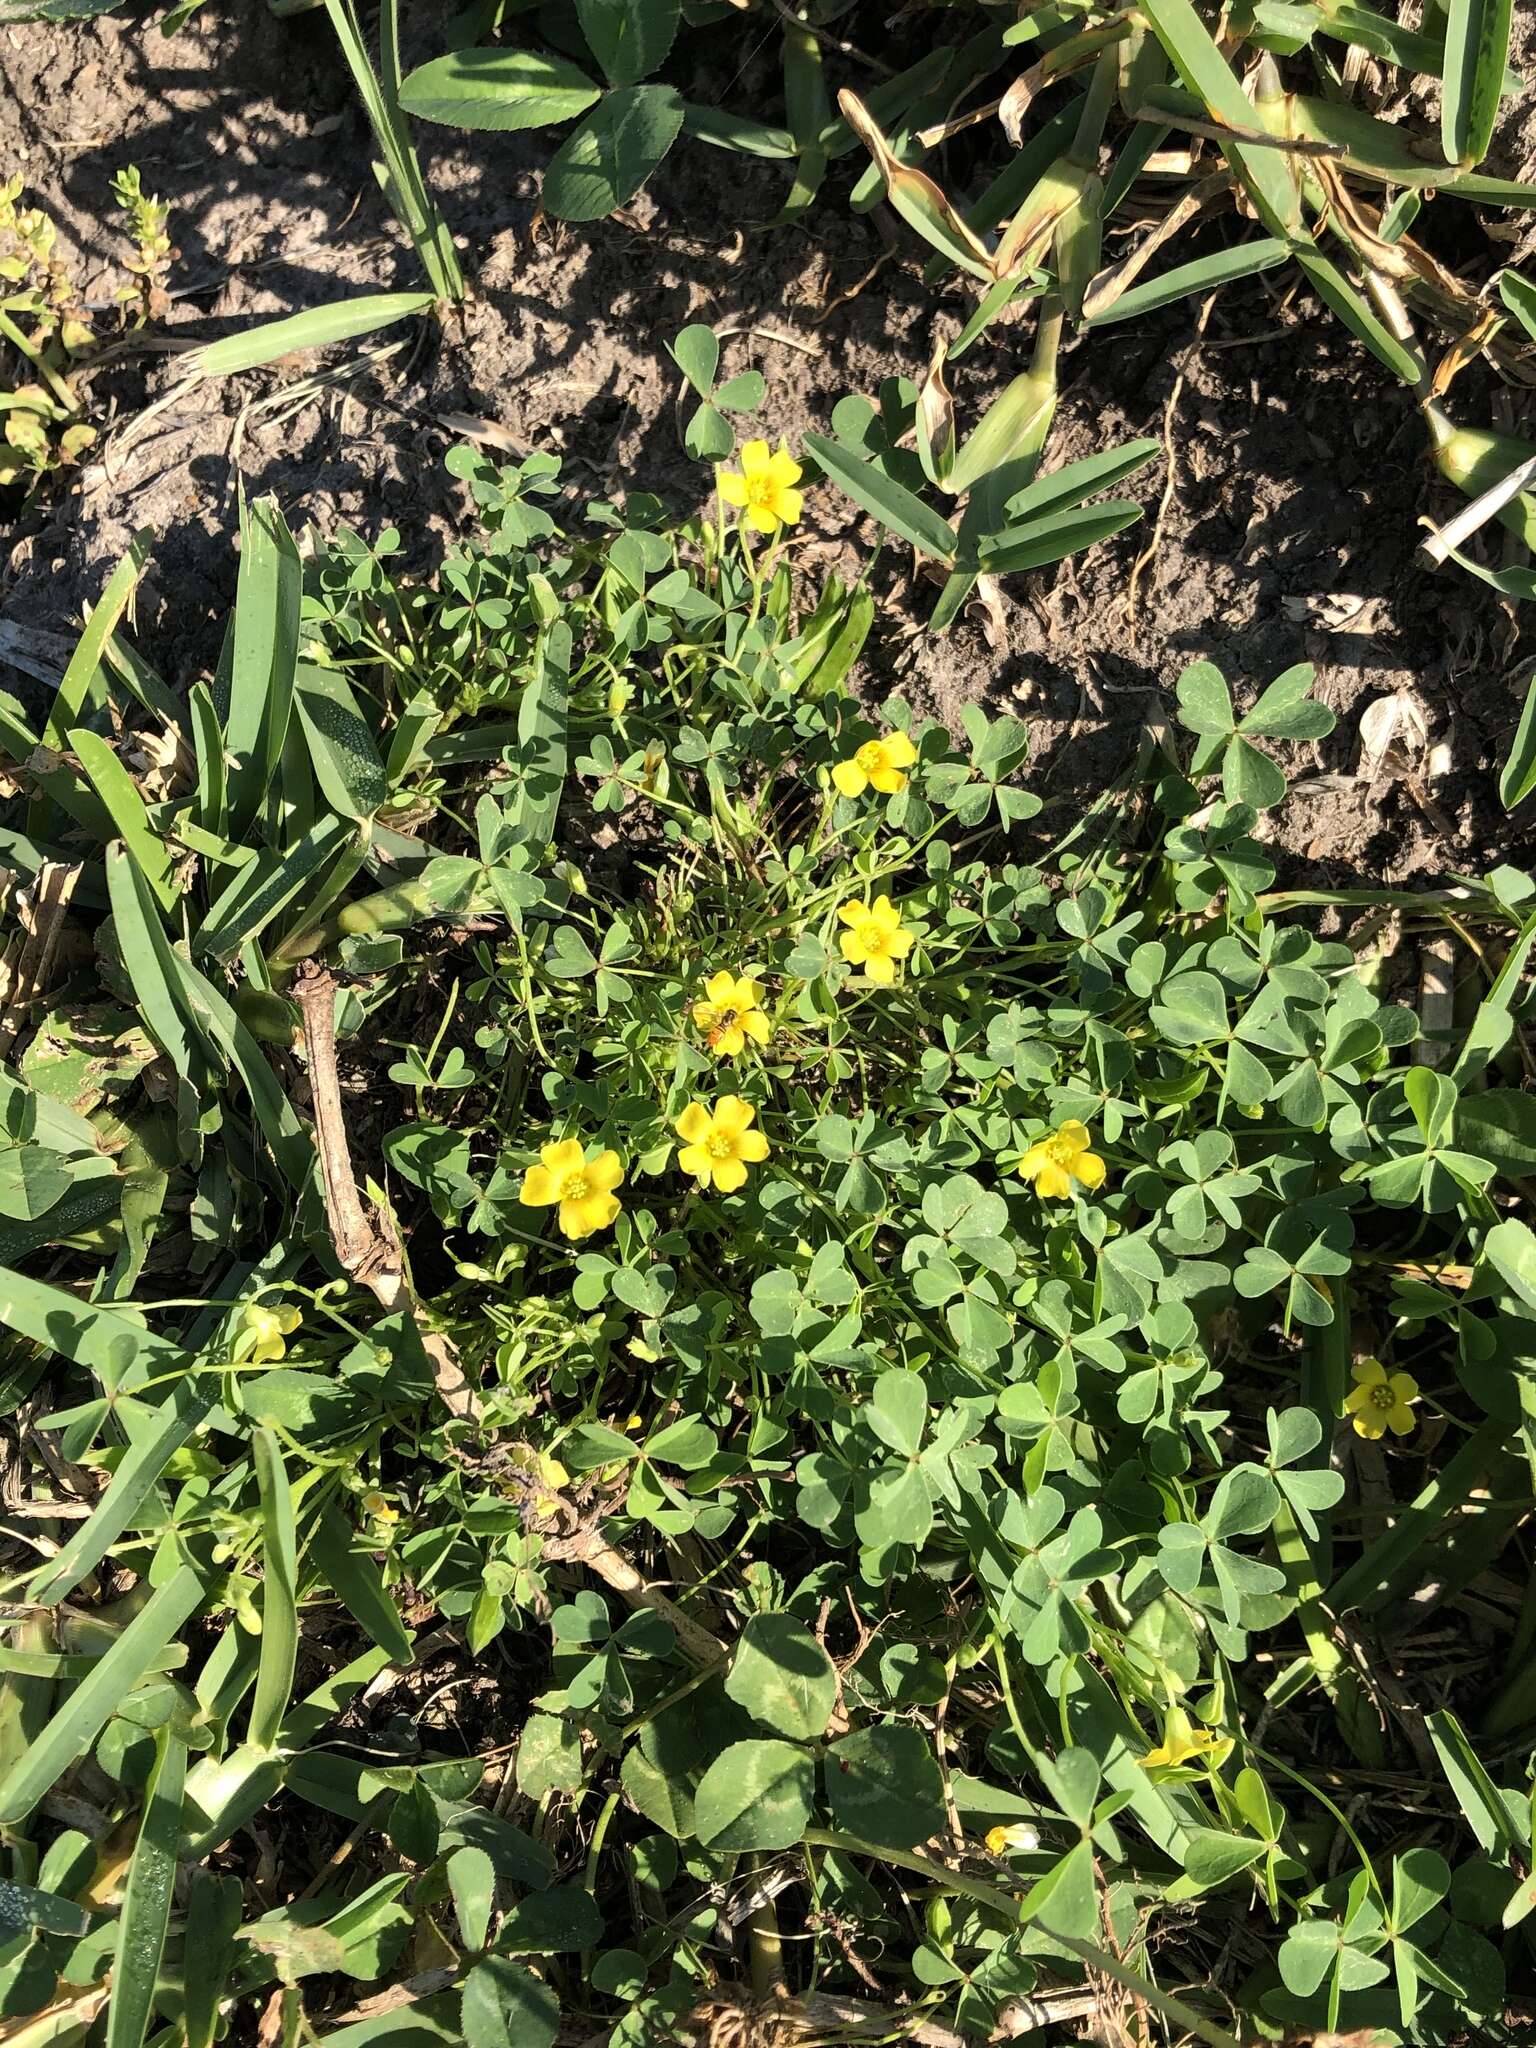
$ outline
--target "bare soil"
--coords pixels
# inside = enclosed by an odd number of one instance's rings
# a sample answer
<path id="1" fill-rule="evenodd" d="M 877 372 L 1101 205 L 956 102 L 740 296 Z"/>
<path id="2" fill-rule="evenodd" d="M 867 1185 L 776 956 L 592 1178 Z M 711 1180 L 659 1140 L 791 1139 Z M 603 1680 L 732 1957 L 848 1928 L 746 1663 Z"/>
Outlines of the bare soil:
<path id="1" fill-rule="evenodd" d="M 1035 728 L 1037 786 L 1065 806 L 1111 777 L 1196 655 L 1216 659 L 1245 695 L 1290 663 L 1312 661 L 1339 728 L 1293 761 L 1299 792 L 1274 822 L 1288 874 L 1335 886 L 1397 882 L 1521 858 L 1531 821 L 1503 816 L 1494 787 L 1532 664 L 1523 618 L 1453 570 L 1431 577 L 1414 566 L 1419 514 L 1449 511 L 1409 398 L 1280 271 L 1222 292 L 1200 328 L 1199 300 L 1103 332 L 1069 353 L 1053 465 L 1130 435 L 1165 432 L 1175 456 L 1134 480 L 1147 518 L 1073 563 L 1008 582 L 1004 641 L 994 647 L 978 614 L 941 641 L 919 630 L 932 596 L 899 578 L 858 682 L 875 699 L 895 688 L 953 725 L 968 702 L 1023 715 Z M 685 510 L 708 484 L 677 438 L 678 379 L 663 342 L 691 319 L 722 334 L 725 372 L 758 366 L 768 381 L 765 430 L 788 437 L 825 426 L 838 397 L 923 368 L 936 329 L 957 327 L 970 302 L 923 286 L 911 237 L 845 205 L 848 170 L 803 224 L 764 228 L 784 198 L 784 169 L 681 141 L 649 190 L 618 217 L 579 229 L 543 220 L 536 200 L 547 136 L 456 136 L 420 130 L 429 180 L 460 242 L 474 297 L 461 323 L 404 327 L 352 350 L 345 374 L 316 393 L 305 361 L 194 389 L 140 417 L 178 385 L 175 354 L 138 345 L 95 374 L 92 390 L 115 422 L 94 458 L 31 524 L 0 538 L 0 615 L 26 638 L 70 633 L 137 527 L 160 536 L 138 611 L 141 642 L 175 684 L 189 684 L 214 658 L 234 583 L 237 488 L 276 491 L 293 523 L 398 525 L 411 546 L 461 523 L 463 499 L 440 461 L 467 414 L 518 447 L 555 450 L 584 495 L 653 489 Z M 323 13 L 277 21 L 253 0 L 213 0 L 179 37 L 164 39 L 145 10 L 83 26 L 0 27 L 0 170 L 19 169 L 105 304 L 117 234 L 107 183 L 129 161 L 170 204 L 180 257 L 165 342 L 182 345 L 353 292 L 416 287 L 414 260 L 370 177 L 368 131 Z M 1361 773 L 1360 716 L 1376 699 L 1402 692 L 1423 720 L 1403 772 Z M 953 378 L 962 406 L 975 409 L 1028 359 L 1028 320 L 992 329 Z M 806 561 L 867 553 L 871 534 L 844 499 L 821 489 L 800 548 Z M 728 101 L 771 106 L 773 23 L 742 34 Z M 1536 152 L 1531 90 L 1506 112 L 1498 168 L 1519 174 Z M 1468 421 L 1486 421 L 1492 397 L 1469 377 L 1456 390 Z M 1132 586 L 1167 486 L 1156 551 Z M 36 688 L 0 656 L 0 687 Z"/>

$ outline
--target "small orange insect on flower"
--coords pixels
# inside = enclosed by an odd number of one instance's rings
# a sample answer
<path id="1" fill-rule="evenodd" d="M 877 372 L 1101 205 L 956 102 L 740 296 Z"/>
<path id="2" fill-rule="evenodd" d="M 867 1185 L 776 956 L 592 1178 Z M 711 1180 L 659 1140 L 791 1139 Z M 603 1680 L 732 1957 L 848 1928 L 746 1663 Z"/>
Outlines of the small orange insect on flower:
<path id="1" fill-rule="evenodd" d="M 840 950 L 852 966 L 861 967 L 871 983 L 886 984 L 894 983 L 898 964 L 914 944 L 912 934 L 904 928 L 899 911 L 886 894 L 881 894 L 871 906 L 855 900 L 844 903 L 839 909 L 838 916 L 848 928 L 840 937 Z"/>
<path id="2" fill-rule="evenodd" d="M 1379 1440 L 1389 1429 L 1395 1436 L 1406 1436 L 1414 1429 L 1416 1420 L 1411 1405 L 1419 1399 L 1419 1386 L 1411 1375 L 1400 1371 L 1389 1374 L 1379 1360 L 1371 1356 L 1352 1366 L 1352 1375 L 1357 1384 L 1345 1399 L 1344 1408 L 1351 1416 L 1355 1433 L 1370 1440 Z"/>
<path id="3" fill-rule="evenodd" d="M 585 1159 L 583 1145 L 575 1138 L 550 1143 L 541 1148 L 540 1163 L 527 1169 L 519 1193 L 520 1204 L 530 1207 L 558 1206 L 558 1225 L 565 1238 L 578 1241 L 610 1226 L 622 1207 L 614 1191 L 623 1183 L 624 1169 L 618 1153 L 608 1148 L 590 1162 Z"/>
<path id="4" fill-rule="evenodd" d="M 771 534 L 800 520 L 804 494 L 796 488 L 803 468 L 789 455 L 782 439 L 778 451 L 771 451 L 766 440 L 756 439 L 746 442 L 741 451 L 742 472 L 717 469 L 717 488 L 724 503 L 742 510 L 745 523 L 756 530 Z"/>
<path id="5" fill-rule="evenodd" d="M 753 979 L 723 971 L 712 974 L 704 984 L 704 997 L 692 1006 L 692 1021 L 705 1036 L 710 1050 L 721 1058 L 739 1056 L 749 1038 L 759 1045 L 766 1045 L 771 1035 L 771 1021 L 762 1006 L 763 987 Z"/>
<path id="6" fill-rule="evenodd" d="M 917 761 L 917 749 L 907 733 L 897 730 L 862 744 L 852 756 L 836 765 L 832 771 L 833 782 L 841 794 L 851 799 L 859 797 L 870 787 L 882 795 L 899 794 L 908 784 L 907 770 Z"/>
<path id="7" fill-rule="evenodd" d="M 769 1155 L 769 1143 L 761 1131 L 752 1129 L 756 1108 L 738 1096 L 725 1094 L 711 1106 L 697 1100 L 688 1105 L 673 1127 L 684 1142 L 677 1159 L 681 1170 L 696 1177 L 703 1187 L 727 1195 L 745 1186 L 748 1165 L 762 1162 Z"/>

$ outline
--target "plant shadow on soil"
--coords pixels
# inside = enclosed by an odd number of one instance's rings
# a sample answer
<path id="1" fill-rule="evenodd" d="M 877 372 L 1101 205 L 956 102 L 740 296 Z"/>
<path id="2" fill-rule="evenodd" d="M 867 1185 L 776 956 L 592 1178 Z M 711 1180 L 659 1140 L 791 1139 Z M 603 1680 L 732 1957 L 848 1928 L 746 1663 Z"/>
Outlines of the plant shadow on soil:
<path id="1" fill-rule="evenodd" d="M 1197 339 L 1193 300 L 1068 349 L 1052 466 L 1170 423 L 1175 471 L 1133 611 L 1129 591 L 1169 480 L 1162 460 L 1132 481 L 1144 521 L 1084 556 L 1005 586 L 1005 644 L 992 646 L 978 613 L 941 641 L 920 630 L 933 594 L 888 551 L 875 576 L 889 596 L 856 682 L 873 703 L 894 689 L 954 727 L 968 702 L 1025 717 L 1035 733 L 1034 780 L 1053 814 L 1068 816 L 1119 772 L 1188 660 L 1207 655 L 1232 678 L 1241 702 L 1280 669 L 1308 659 L 1340 721 L 1333 736 L 1287 761 L 1298 788 L 1272 828 L 1285 879 L 1334 886 L 1427 879 L 1523 855 L 1531 826 L 1500 812 L 1492 778 L 1512 736 L 1527 669 L 1520 619 L 1470 580 L 1413 566 L 1420 512 L 1443 517 L 1450 497 L 1431 472 L 1410 401 L 1316 305 L 1268 277 L 1223 293 Z M 138 353 L 99 376 L 116 417 L 102 453 L 0 557 L 0 602 L 15 625 L 67 634 L 140 525 L 160 536 L 137 617 L 141 644 L 183 688 L 213 661 L 235 581 L 236 488 L 275 492 L 294 524 L 399 526 L 416 568 L 464 524 L 464 499 L 441 465 L 458 415 L 490 423 L 513 446 L 559 452 L 573 500 L 645 488 L 686 511 L 709 487 L 677 440 L 678 378 L 663 344 L 691 319 L 723 332 L 723 375 L 756 364 L 769 384 L 762 428 L 793 443 L 847 392 L 922 371 L 937 328 L 957 328 L 969 300 L 923 287 L 911 238 L 847 209 L 848 164 L 806 225 L 761 229 L 784 199 L 785 170 L 681 141 L 649 190 L 615 218 L 580 229 L 542 220 L 535 202 L 547 136 L 459 136 L 418 128 L 429 182 L 462 246 L 474 293 L 463 318 L 379 336 L 391 353 L 356 367 L 289 416 L 263 405 L 308 363 L 182 392 L 128 446 L 116 432 L 176 385 L 175 356 Z M 367 128 L 325 17 L 209 7 L 171 41 L 141 17 L 0 30 L 0 158 L 17 162 L 100 298 L 114 236 L 109 176 L 130 160 L 171 204 L 179 261 L 169 338 L 188 343 L 352 293 L 415 286 L 413 260 L 371 180 Z M 1360 776 L 1359 713 L 1393 691 L 1411 693 L 1427 729 L 1410 775 Z M 869 523 L 828 487 L 813 492 L 795 556 L 808 570 L 853 572 L 870 551 Z M 964 421 L 1028 361 L 1029 315 L 991 330 L 953 374 Z M 775 91 L 765 43 L 741 46 L 724 75 L 693 90 L 761 109 Z M 1488 395 L 1464 379 L 1467 420 L 1487 418 Z M 1449 770 L 1431 779 L 1430 743 L 1449 748 Z M 1529 92 L 1519 104 L 1518 158 L 1530 127 Z"/>

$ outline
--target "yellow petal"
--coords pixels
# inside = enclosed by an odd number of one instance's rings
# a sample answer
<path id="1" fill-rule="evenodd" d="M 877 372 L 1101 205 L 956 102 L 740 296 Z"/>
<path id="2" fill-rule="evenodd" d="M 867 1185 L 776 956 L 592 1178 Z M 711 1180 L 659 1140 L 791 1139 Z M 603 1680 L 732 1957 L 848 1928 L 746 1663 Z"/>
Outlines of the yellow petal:
<path id="1" fill-rule="evenodd" d="M 745 517 L 747 524 L 755 530 L 771 534 L 777 531 L 780 521 L 777 511 L 766 505 L 759 503 L 752 503 L 746 509 Z"/>
<path id="2" fill-rule="evenodd" d="M 737 1141 L 737 1152 L 740 1159 L 749 1163 L 759 1163 L 768 1157 L 770 1148 L 766 1137 L 760 1130 L 750 1129 L 742 1132 Z"/>
<path id="3" fill-rule="evenodd" d="M 595 1190 L 606 1194 L 622 1185 L 624 1178 L 624 1167 L 619 1154 L 611 1149 L 606 1149 L 587 1167 L 586 1174 L 589 1185 Z"/>
<path id="4" fill-rule="evenodd" d="M 580 1141 L 572 1138 L 545 1145 L 541 1150 L 540 1156 L 542 1164 L 556 1176 L 577 1171 L 584 1163 L 584 1149 Z"/>
<path id="5" fill-rule="evenodd" d="M 762 439 L 751 439 L 744 444 L 741 451 L 742 468 L 748 478 L 767 471 L 771 471 L 772 456 L 768 442 Z"/>
<path id="6" fill-rule="evenodd" d="M 745 1131 L 753 1122 L 756 1114 L 755 1107 L 736 1094 L 719 1097 L 714 1109 L 714 1123 L 717 1130 L 723 1134 L 734 1137 Z"/>
<path id="7" fill-rule="evenodd" d="M 898 928 L 886 934 L 884 942 L 885 950 L 898 959 L 904 956 L 910 950 L 913 943 L 913 935 L 904 929 Z"/>
<path id="8" fill-rule="evenodd" d="M 869 955 L 864 962 L 864 972 L 871 982 L 883 985 L 893 983 L 896 975 L 895 962 L 884 952 Z"/>
<path id="9" fill-rule="evenodd" d="M 741 1022 L 742 1029 L 759 1044 L 767 1044 L 771 1036 L 771 1025 L 768 1017 L 760 1008 L 754 1007 L 743 1015 Z"/>
<path id="10" fill-rule="evenodd" d="M 864 771 L 854 759 L 837 763 L 832 770 L 832 779 L 839 792 L 852 800 L 862 794 L 869 781 Z"/>
<path id="11" fill-rule="evenodd" d="M 1069 1119 L 1060 1125 L 1057 1135 L 1072 1151 L 1086 1151 L 1090 1143 L 1090 1135 L 1087 1128 L 1082 1122 L 1075 1119 Z"/>
<path id="12" fill-rule="evenodd" d="M 1362 1388 L 1366 1388 L 1385 1383 L 1387 1378 L 1385 1369 L 1379 1360 L 1373 1357 L 1369 1357 L 1352 1366 L 1352 1375 Z"/>
<path id="13" fill-rule="evenodd" d="M 853 900 L 839 906 L 838 916 L 845 923 L 854 927 L 859 927 L 868 921 L 870 914 L 868 907 L 859 901 Z"/>
<path id="14" fill-rule="evenodd" d="M 731 1007 L 736 997 L 736 977 L 728 970 L 720 970 L 710 976 L 705 983 L 705 993 L 711 1003 L 719 1007 Z"/>
<path id="15" fill-rule="evenodd" d="M 907 733 L 894 729 L 883 741 L 886 759 L 892 766 L 905 769 L 913 765 L 917 759 L 917 749 Z"/>
<path id="16" fill-rule="evenodd" d="M 1380 1410 L 1372 1408 L 1365 1408 L 1353 1414 L 1353 1426 L 1358 1435 L 1371 1440 L 1377 1440 L 1384 1434 L 1385 1424 Z"/>
<path id="17" fill-rule="evenodd" d="M 1057 1200 L 1069 1198 L 1071 1191 L 1071 1179 L 1066 1170 L 1053 1160 L 1048 1159 L 1039 1167 L 1034 1183 L 1036 1193 L 1046 1199 Z"/>
<path id="18" fill-rule="evenodd" d="M 885 795 L 897 794 L 907 786 L 908 777 L 897 768 L 890 766 L 883 766 L 874 770 L 869 779 L 876 791 Z"/>
<path id="19" fill-rule="evenodd" d="M 1412 1409 L 1404 1403 L 1400 1402 L 1391 1409 L 1385 1412 L 1385 1419 L 1388 1427 L 1394 1435 L 1405 1436 L 1411 1433 L 1416 1425 L 1416 1418 Z"/>
<path id="20" fill-rule="evenodd" d="M 693 1021 L 699 1030 L 707 1033 L 715 1027 L 722 1006 L 706 1001 L 699 1001 L 694 1004 L 692 1010 Z"/>
<path id="21" fill-rule="evenodd" d="M 710 1133 L 712 1120 L 708 1109 L 703 1103 L 693 1102 L 688 1105 L 675 1123 L 674 1128 L 687 1145 L 700 1145 Z"/>
<path id="22" fill-rule="evenodd" d="M 782 440 L 780 447 L 771 457 L 768 464 L 768 472 L 774 484 L 785 491 L 798 483 L 803 473 L 802 466 L 790 456 Z"/>
<path id="23" fill-rule="evenodd" d="M 747 1178 L 746 1166 L 738 1159 L 729 1158 L 714 1162 L 713 1180 L 717 1191 L 726 1194 L 736 1192 L 745 1185 Z"/>
<path id="24" fill-rule="evenodd" d="M 543 1164 L 530 1167 L 525 1173 L 519 1193 L 519 1200 L 522 1205 L 532 1207 L 548 1206 L 557 1200 L 557 1184 L 555 1176 Z"/>
<path id="25" fill-rule="evenodd" d="M 720 1031 L 713 1041 L 712 1050 L 721 1058 L 734 1058 L 744 1050 L 745 1036 L 742 1025 L 739 1021 Z"/>
<path id="26" fill-rule="evenodd" d="M 845 959 L 855 967 L 862 965 L 868 957 L 868 948 L 862 935 L 856 932 L 847 932 L 842 935 L 839 942 L 841 951 Z"/>
<path id="27" fill-rule="evenodd" d="M 678 1155 L 678 1164 L 681 1171 L 708 1184 L 713 1164 L 709 1154 L 702 1144 L 694 1144 L 681 1149 Z"/>
<path id="28" fill-rule="evenodd" d="M 779 518 L 786 524 L 796 523 L 801 519 L 803 508 L 803 495 L 798 489 L 786 488 L 778 492 L 775 502 Z"/>
<path id="29" fill-rule="evenodd" d="M 744 477 L 734 472 L 718 471 L 717 476 L 717 490 L 723 502 L 734 507 L 743 507 L 747 502 L 747 483 Z"/>
<path id="30" fill-rule="evenodd" d="M 1093 1152 L 1083 1152 L 1073 1163 L 1073 1173 L 1086 1188 L 1093 1189 L 1099 1187 L 1104 1181 L 1106 1174 L 1105 1162 Z"/>
<path id="31" fill-rule="evenodd" d="M 1413 1402 L 1419 1395 L 1419 1384 L 1406 1372 L 1398 1371 L 1391 1374 L 1387 1382 L 1398 1403 L 1406 1404 Z M 291 1329 L 295 1325 L 284 1323 L 284 1329 Z"/>

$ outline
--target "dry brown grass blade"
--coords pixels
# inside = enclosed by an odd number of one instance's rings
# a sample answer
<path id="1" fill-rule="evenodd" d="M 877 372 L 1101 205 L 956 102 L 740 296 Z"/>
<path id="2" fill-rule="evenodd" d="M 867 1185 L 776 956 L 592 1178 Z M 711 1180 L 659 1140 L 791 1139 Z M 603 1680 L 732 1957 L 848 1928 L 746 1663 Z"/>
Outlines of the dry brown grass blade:
<path id="1" fill-rule="evenodd" d="M 0 959 L 0 1055 L 7 1053 L 34 1009 L 45 1000 L 68 906 L 82 871 L 79 865 L 44 861 L 32 886 L 20 891 L 13 911 L 19 927 Z"/>

